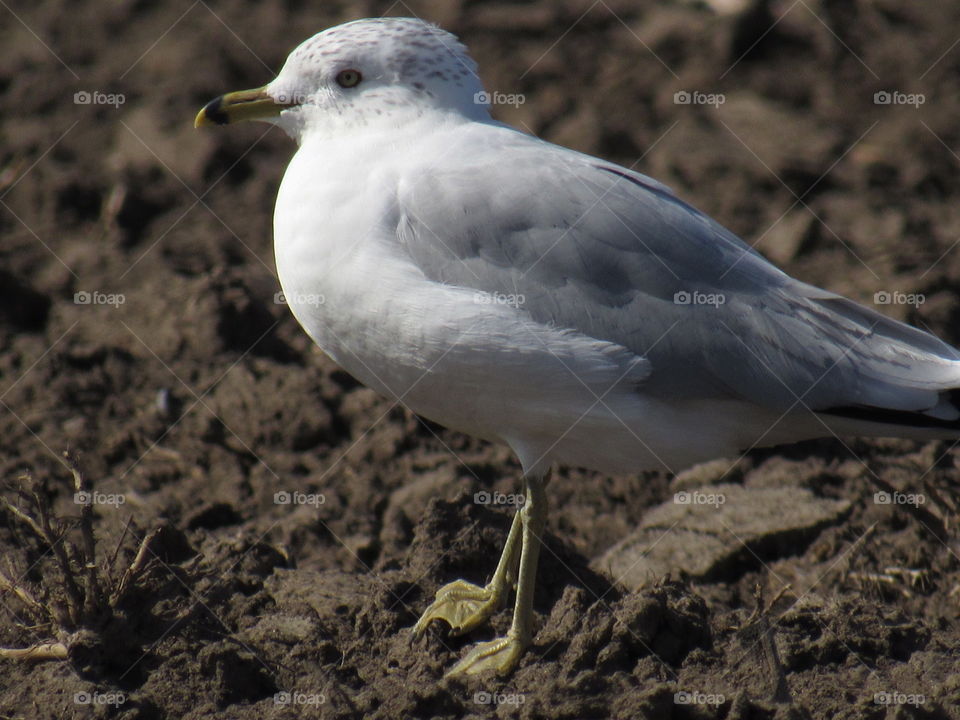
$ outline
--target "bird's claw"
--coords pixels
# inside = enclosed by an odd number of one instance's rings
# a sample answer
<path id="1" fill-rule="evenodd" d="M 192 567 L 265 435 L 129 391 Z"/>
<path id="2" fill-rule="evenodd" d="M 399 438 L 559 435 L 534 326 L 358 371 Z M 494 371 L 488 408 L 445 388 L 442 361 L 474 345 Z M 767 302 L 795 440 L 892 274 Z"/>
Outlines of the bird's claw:
<path id="1" fill-rule="evenodd" d="M 492 670 L 501 675 L 508 675 L 515 669 L 528 643 L 523 641 L 511 632 L 507 636 L 496 638 L 491 641 L 475 644 L 461 660 L 446 673 L 446 677 L 461 675 L 477 675 Z"/>
<path id="2" fill-rule="evenodd" d="M 442 587 L 437 593 L 433 602 L 424 612 L 413 629 L 414 637 L 420 637 L 425 631 L 430 622 L 434 620 L 443 620 L 450 626 L 452 635 L 459 635 L 470 631 L 481 625 L 502 606 L 506 589 L 497 587 L 492 583 L 484 588 L 462 580 L 457 580 Z"/>

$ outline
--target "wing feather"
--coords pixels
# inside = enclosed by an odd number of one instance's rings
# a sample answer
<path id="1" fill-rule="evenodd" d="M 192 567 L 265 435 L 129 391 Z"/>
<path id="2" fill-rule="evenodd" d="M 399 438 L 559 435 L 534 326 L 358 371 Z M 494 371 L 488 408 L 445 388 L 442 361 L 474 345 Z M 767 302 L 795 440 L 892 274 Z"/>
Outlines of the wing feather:
<path id="1" fill-rule="evenodd" d="M 954 349 L 930 335 L 840 297 L 790 278 L 716 222 L 677 198 L 669 189 L 651 178 L 504 128 L 481 126 L 484 137 L 465 139 L 463 149 L 451 148 L 444 157 L 406 175 L 400 184 L 398 238 L 422 273 L 434 281 L 523 298 L 517 310 L 539 323 L 565 328 L 625 347 L 653 365 L 641 391 L 666 397 L 737 398 L 774 410 L 863 406 L 922 412 L 938 405 L 941 391 L 960 385 L 960 357 Z M 470 154 L 470 143 L 483 141 L 488 150 Z"/>

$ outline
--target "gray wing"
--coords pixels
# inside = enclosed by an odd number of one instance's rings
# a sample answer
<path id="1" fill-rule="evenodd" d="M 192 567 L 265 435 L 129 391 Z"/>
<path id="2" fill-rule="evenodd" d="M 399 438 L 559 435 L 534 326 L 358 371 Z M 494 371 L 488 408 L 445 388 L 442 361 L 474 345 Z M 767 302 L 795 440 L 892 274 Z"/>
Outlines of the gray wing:
<path id="1" fill-rule="evenodd" d="M 642 391 L 669 397 L 734 397 L 776 410 L 786 410 L 798 402 L 814 410 L 858 406 L 955 415 L 953 407 L 943 412 L 939 391 L 959 385 L 958 352 L 932 336 L 892 320 L 848 300 L 790 278 L 713 220 L 676 198 L 665 186 L 641 174 L 510 131 L 491 128 L 484 154 L 450 151 L 446 160 L 408 175 L 400 184 L 398 239 L 424 274 L 432 280 L 480 291 L 523 297 L 518 309 L 535 321 L 616 343 L 649 360 L 653 370 Z"/>

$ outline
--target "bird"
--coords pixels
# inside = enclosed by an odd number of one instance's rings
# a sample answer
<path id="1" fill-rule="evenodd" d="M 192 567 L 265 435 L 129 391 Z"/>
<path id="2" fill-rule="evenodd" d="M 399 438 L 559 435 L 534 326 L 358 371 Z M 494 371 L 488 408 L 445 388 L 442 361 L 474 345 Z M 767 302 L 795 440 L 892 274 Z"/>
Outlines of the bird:
<path id="1" fill-rule="evenodd" d="M 670 472 L 758 447 L 831 436 L 954 438 L 960 437 L 960 353 L 937 337 L 784 273 L 742 240 L 658 181 L 620 165 L 544 141 L 492 118 L 490 100 L 466 47 L 451 33 L 417 18 L 358 19 L 321 31 L 294 49 L 275 78 L 261 88 L 224 94 L 205 105 L 194 119 L 197 128 L 257 120 L 280 126 L 298 145 L 279 186 L 274 217 L 274 247 L 279 282 L 296 321 L 323 351 L 364 385 L 445 427 L 509 446 L 521 462 L 524 503 L 515 513 L 498 566 L 485 587 L 458 579 L 441 588 L 412 630 L 419 638 L 433 621 L 445 622 L 453 634 L 467 633 L 487 622 L 515 590 L 512 621 L 506 635 L 472 645 L 447 674 L 513 673 L 534 638 L 533 590 L 547 514 L 547 483 L 556 464 L 613 474 L 655 470 Z"/>

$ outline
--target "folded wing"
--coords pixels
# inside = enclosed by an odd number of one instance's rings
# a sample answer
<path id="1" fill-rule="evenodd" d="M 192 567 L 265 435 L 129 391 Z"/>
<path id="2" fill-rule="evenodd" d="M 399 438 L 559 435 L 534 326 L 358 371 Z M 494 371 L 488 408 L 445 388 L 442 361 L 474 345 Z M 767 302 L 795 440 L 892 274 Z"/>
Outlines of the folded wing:
<path id="1" fill-rule="evenodd" d="M 471 131 L 486 136 L 464 138 L 463 153 L 456 147 L 401 179 L 397 238 L 428 279 L 521 300 L 515 307 L 536 322 L 569 329 L 619 345 L 648 360 L 653 370 L 638 391 L 668 398 L 735 398 L 778 412 L 805 410 L 891 426 L 960 428 L 955 389 L 960 387 L 960 353 L 937 338 L 831 293 L 790 278 L 715 221 L 675 197 L 667 187 L 647 177 L 497 126 L 480 126 Z M 472 157 L 467 149 L 478 140 L 499 150 Z"/>

